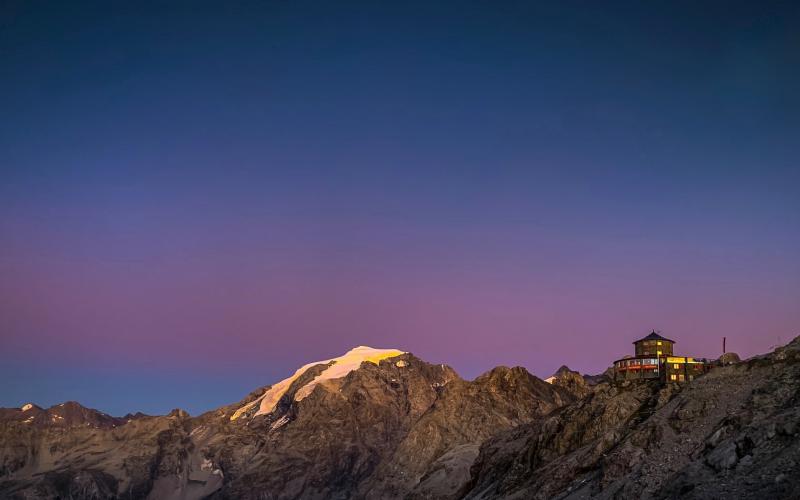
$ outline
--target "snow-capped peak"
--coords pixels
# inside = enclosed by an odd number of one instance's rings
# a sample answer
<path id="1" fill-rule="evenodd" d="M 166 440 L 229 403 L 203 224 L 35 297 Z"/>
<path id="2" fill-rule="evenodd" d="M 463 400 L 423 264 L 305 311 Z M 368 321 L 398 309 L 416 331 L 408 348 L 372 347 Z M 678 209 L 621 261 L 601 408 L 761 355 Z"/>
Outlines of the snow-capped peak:
<path id="1" fill-rule="evenodd" d="M 381 360 L 405 354 L 405 352 L 395 349 L 377 349 L 366 346 L 359 346 L 352 349 L 343 355 L 338 357 L 306 364 L 299 369 L 290 377 L 275 384 L 260 397 L 236 410 L 230 419 L 235 420 L 252 408 L 259 404 L 259 408 L 255 415 L 261 415 L 271 413 L 294 382 L 313 366 L 320 365 L 330 365 L 312 380 L 297 390 L 294 396 L 294 401 L 300 401 L 309 395 L 317 385 L 329 380 L 342 378 L 359 367 L 364 362 L 378 364 Z"/>

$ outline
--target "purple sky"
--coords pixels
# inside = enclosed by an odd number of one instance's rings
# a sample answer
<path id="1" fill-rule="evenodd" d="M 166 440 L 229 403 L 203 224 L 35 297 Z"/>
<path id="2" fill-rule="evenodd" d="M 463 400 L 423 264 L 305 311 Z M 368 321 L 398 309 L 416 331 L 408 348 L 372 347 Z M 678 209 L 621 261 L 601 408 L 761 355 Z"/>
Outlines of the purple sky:
<path id="1" fill-rule="evenodd" d="M 800 335 L 800 71 L 799 8 L 768 3 L 676 3 L 666 6 L 571 4 L 410 4 L 396 5 L 300 3 L 248 4 L 222 11 L 199 5 L 190 11 L 143 5 L 112 12 L 110 4 L 42 5 L 13 1 L 0 7 L 0 53 L 5 71 L 0 81 L 0 348 L 0 406 L 47 405 L 71 399 L 117 414 L 139 410 L 160 414 L 178 406 L 195 413 L 235 401 L 251 390 L 285 377 L 303 363 L 342 354 L 355 345 L 400 348 L 473 377 L 497 365 L 522 365 L 543 378 L 563 364 L 588 373 L 600 372 L 654 327 L 676 341 L 679 354 L 717 357 L 725 335 L 730 349 L 749 357 Z"/>

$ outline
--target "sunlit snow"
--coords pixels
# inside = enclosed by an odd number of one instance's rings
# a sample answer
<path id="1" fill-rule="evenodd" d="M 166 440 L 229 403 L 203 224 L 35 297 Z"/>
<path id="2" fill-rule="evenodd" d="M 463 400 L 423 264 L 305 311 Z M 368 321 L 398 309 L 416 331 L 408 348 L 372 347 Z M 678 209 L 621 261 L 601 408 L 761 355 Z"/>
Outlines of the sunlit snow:
<path id="1" fill-rule="evenodd" d="M 405 354 L 405 352 L 394 349 L 376 349 L 365 346 L 359 346 L 339 357 L 306 364 L 295 372 L 292 376 L 273 385 L 264 395 L 240 408 L 230 417 L 233 421 L 258 404 L 259 408 L 255 415 L 261 415 L 271 413 L 288 390 L 294 381 L 304 374 L 308 369 L 316 365 L 334 363 L 297 391 L 294 397 L 295 401 L 299 401 L 308 396 L 316 386 L 325 381 L 344 377 L 357 368 L 364 362 L 370 362 L 377 365 L 381 360 Z"/>

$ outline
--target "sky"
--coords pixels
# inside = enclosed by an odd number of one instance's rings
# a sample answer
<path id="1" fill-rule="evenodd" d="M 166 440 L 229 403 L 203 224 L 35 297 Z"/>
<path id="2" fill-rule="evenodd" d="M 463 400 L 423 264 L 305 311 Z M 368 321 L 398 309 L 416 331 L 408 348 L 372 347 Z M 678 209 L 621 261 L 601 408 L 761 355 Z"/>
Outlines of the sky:
<path id="1" fill-rule="evenodd" d="M 544 378 L 563 364 L 586 373 L 600 373 L 614 360 L 632 352 L 631 342 L 655 329 L 675 340 L 678 354 L 717 358 L 725 335 L 729 349 L 746 358 L 800 336 L 800 6 L 797 2 L 297 2 L 61 2 L 5 1 L 0 4 L 0 406 L 50 405 L 71 399 L 116 415 L 137 411 L 160 414 L 178 406 L 194 414 L 237 401 L 252 390 L 282 379 L 306 362 L 338 356 L 357 345 L 403 349 L 433 363 L 447 363 L 468 379 L 498 365 L 521 366 Z"/>

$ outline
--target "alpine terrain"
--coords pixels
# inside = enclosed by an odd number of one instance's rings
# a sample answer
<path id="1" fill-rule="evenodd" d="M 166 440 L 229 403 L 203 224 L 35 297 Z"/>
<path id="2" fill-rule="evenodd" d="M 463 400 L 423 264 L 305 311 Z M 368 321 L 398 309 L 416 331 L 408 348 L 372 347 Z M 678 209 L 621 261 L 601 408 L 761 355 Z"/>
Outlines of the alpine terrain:
<path id="1" fill-rule="evenodd" d="M 793 498 L 800 489 L 800 338 L 769 354 L 739 362 L 730 356 L 707 374 L 685 384 L 629 381 L 614 384 L 607 376 L 585 376 L 564 366 L 545 382 L 521 368 L 498 367 L 468 382 L 444 364 L 431 364 L 400 350 L 357 347 L 340 357 L 309 363 L 282 381 L 258 389 L 239 402 L 193 417 L 178 409 L 162 417 L 137 414 L 114 417 L 70 401 L 47 409 L 32 404 L 0 410 L 0 498 L 303 499 L 387 498 L 474 499 L 515 498 Z"/>

